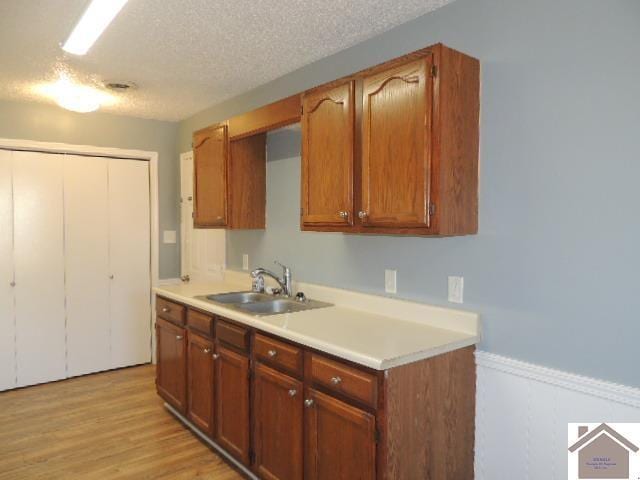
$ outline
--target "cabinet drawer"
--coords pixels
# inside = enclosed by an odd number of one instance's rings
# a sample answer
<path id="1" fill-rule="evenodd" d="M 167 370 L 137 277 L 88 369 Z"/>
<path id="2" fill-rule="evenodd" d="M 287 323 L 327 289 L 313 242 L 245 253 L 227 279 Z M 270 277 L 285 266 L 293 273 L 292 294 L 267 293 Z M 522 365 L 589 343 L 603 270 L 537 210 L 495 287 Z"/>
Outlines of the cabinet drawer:
<path id="1" fill-rule="evenodd" d="M 218 340 L 222 342 L 238 348 L 244 351 L 248 351 L 248 331 L 246 328 L 232 324 L 223 320 L 219 320 L 216 324 L 215 331 L 215 335 Z"/>
<path id="2" fill-rule="evenodd" d="M 187 325 L 192 329 L 204 334 L 208 336 L 212 336 L 213 332 L 213 317 L 204 313 L 189 309 L 187 312 Z"/>
<path id="3" fill-rule="evenodd" d="M 284 369 L 290 372 L 298 374 L 302 374 L 303 360 L 303 353 L 301 349 L 297 347 L 260 334 L 255 334 L 254 351 L 257 357 L 266 362 Z"/>
<path id="4" fill-rule="evenodd" d="M 315 354 L 311 354 L 311 374 L 313 381 L 330 389 L 364 403 L 375 408 L 377 400 L 377 379 L 375 375 L 360 370 Z"/>
<path id="5" fill-rule="evenodd" d="M 184 325 L 185 321 L 185 307 L 182 305 L 160 297 L 156 297 L 156 311 L 159 316 L 165 319 L 177 324 Z"/>

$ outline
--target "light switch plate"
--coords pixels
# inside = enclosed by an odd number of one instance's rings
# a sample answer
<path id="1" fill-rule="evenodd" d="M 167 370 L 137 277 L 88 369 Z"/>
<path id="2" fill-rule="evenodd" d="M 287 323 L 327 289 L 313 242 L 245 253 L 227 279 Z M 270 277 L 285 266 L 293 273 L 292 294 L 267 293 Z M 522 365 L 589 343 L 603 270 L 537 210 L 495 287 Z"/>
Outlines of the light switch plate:
<path id="1" fill-rule="evenodd" d="M 242 268 L 244 271 L 248 271 L 249 269 L 249 255 L 247 254 L 243 254 L 242 257 Z"/>
<path id="2" fill-rule="evenodd" d="M 163 243 L 166 244 L 176 244 L 177 242 L 177 235 L 175 230 L 164 230 L 163 233 Z"/>
<path id="3" fill-rule="evenodd" d="M 385 269 L 385 293 L 397 294 L 397 270 L 389 269 Z"/>
<path id="4" fill-rule="evenodd" d="M 448 276 L 448 301 L 452 303 L 462 304 L 463 300 L 464 278 L 460 276 Z"/>

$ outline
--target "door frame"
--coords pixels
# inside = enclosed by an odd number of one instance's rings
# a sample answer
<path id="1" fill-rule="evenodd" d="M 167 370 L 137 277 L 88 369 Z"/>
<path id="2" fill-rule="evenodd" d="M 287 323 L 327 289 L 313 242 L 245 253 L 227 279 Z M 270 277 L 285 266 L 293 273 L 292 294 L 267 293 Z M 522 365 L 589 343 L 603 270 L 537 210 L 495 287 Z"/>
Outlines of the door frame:
<path id="1" fill-rule="evenodd" d="M 159 219 L 158 174 L 158 152 L 130 149 L 124 149 L 113 147 L 103 147 L 87 145 L 78 145 L 55 142 L 47 142 L 22 139 L 14 139 L 0 138 L 0 149 L 23 151 L 33 151 L 47 153 L 70 154 L 98 157 L 107 157 L 111 158 L 140 160 L 149 162 L 150 228 L 150 252 L 151 256 L 150 269 L 150 281 L 152 289 L 162 283 L 159 277 L 159 260 L 160 242 Z M 155 324 L 155 296 L 150 292 L 151 303 L 150 307 L 151 351 L 151 362 L 156 363 L 156 341 L 154 332 Z"/>

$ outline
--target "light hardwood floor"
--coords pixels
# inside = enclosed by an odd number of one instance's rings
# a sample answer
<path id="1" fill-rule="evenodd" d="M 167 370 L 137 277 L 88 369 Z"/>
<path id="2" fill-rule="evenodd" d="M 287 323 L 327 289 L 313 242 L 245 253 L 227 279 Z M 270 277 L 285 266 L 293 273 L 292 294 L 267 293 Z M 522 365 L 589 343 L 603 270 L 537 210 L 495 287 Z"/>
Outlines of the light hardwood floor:
<path id="1" fill-rule="evenodd" d="M 199 479 L 236 480 L 244 478 L 228 465 L 212 450 L 198 439 L 163 408 L 163 403 L 155 393 L 154 366 L 141 366 L 92 375 L 8 392 L 0 393 L 0 480 L 41 479 L 137 479 L 163 479 L 182 480 Z"/>

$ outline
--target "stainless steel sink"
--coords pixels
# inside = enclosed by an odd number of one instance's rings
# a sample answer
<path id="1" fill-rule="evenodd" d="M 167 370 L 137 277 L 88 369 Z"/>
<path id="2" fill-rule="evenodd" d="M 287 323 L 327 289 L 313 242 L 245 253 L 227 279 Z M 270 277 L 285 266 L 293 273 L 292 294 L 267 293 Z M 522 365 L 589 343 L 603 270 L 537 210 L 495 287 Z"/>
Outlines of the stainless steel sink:
<path id="1" fill-rule="evenodd" d="M 243 304 L 268 300 L 274 299 L 273 297 L 267 294 L 260 293 L 249 291 L 245 291 L 241 292 L 234 292 L 210 295 L 206 296 L 207 299 L 216 302 L 226 304 Z"/>
<path id="2" fill-rule="evenodd" d="M 268 294 L 248 291 L 207 295 L 195 297 L 216 304 L 220 304 L 233 309 L 258 316 L 263 316 L 287 313 L 291 313 L 320 308 L 330 307 L 332 304 L 308 299 L 298 300 L 291 298 L 279 296 L 275 297 Z"/>
<path id="3" fill-rule="evenodd" d="M 303 302 L 286 299 L 275 299 L 268 301 L 263 301 L 252 303 L 237 305 L 238 309 L 247 311 L 257 315 L 270 315 L 286 313 L 291 313 L 318 308 L 322 308 L 330 306 L 332 304 L 310 300 Z"/>

